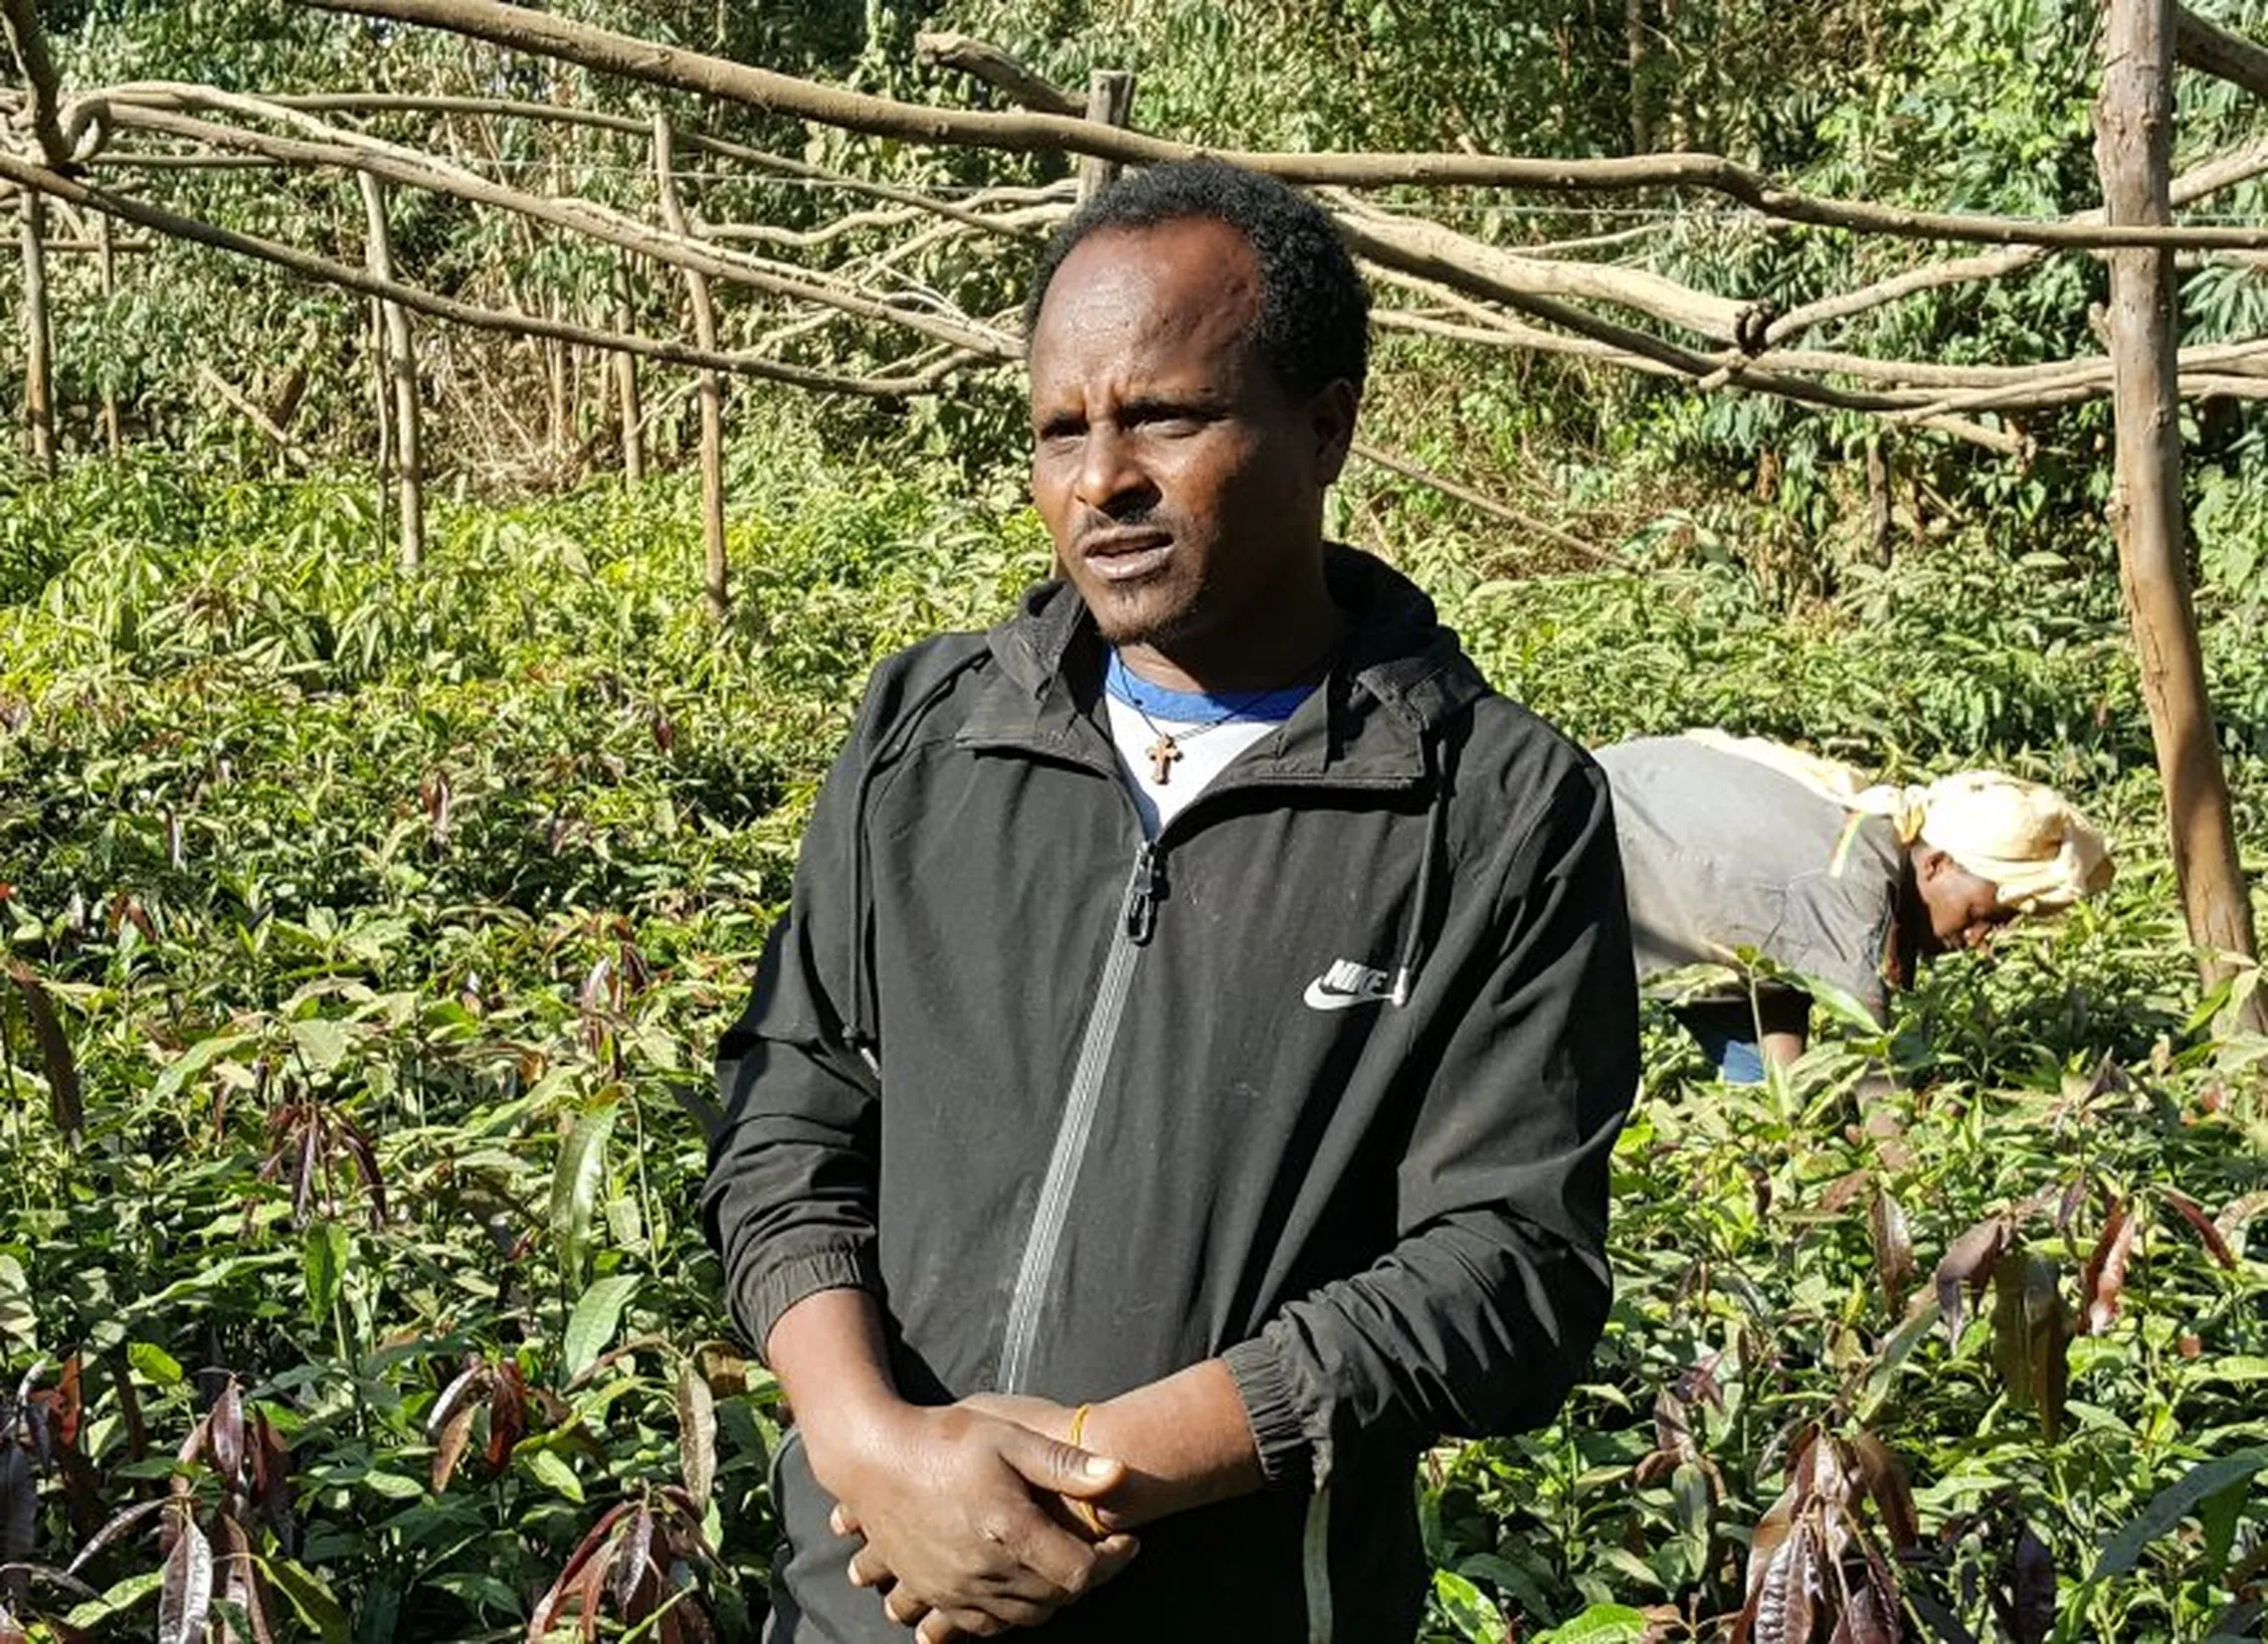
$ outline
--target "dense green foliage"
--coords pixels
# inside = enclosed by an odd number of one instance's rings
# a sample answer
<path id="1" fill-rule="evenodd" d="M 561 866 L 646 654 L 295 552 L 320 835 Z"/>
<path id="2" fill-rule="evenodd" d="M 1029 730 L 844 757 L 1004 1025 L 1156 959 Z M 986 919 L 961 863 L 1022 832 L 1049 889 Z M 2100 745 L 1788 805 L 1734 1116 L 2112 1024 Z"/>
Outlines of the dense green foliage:
<path id="1" fill-rule="evenodd" d="M 701 1164 L 702 1062 L 786 888 L 800 819 L 873 657 L 917 633 L 989 620 L 1044 562 L 1044 539 L 1006 494 L 959 503 L 883 468 L 831 466 L 782 421 L 735 478 L 739 613 L 717 632 L 686 597 L 698 539 L 680 486 L 595 487 L 547 504 L 447 509 L 425 577 L 399 578 L 355 489 L 240 480 L 173 460 L 91 468 L 9 498 L 0 535 L 0 927 L 6 942 L 0 1368 L 43 1389 L 77 1356 L 85 1463 L 40 1482 L 34 1562 L 60 1565 L 108 1514 L 181 1483 L 215 1537 L 233 1514 L 268 1560 L 279 1627 L 369 1640 L 508 1635 L 614 1504 L 650 1510 L 728 1636 L 741 1636 L 767 1560 L 771 1390 L 734 1350 L 691 1208 Z M 1742 1601 L 1741 1553 L 1804 1430 L 1878 1435 L 1911 1474 L 1922 1542 L 1903 1555 L 1906 1589 L 1987 1636 L 1996 1602 L 2055 1603 L 2061 1638 L 2202 1638 L 2260 1569 L 2268 1523 L 2242 1469 L 2268 1456 L 2268 1220 L 2256 1220 L 2268 1135 L 2254 1045 L 2205 1037 L 2173 918 L 2136 699 L 2097 568 L 1919 553 L 1795 622 L 1691 534 L 1641 543 L 1654 573 L 1501 581 L 1472 545 L 1416 527 L 1387 547 L 1434 591 L 1496 678 L 1590 740 L 1711 719 L 1931 767 L 1979 747 L 2073 785 L 2116 828 L 2126 865 L 2112 898 L 1981 965 L 1948 960 L 1910 1000 L 1888 1044 L 1833 1033 L 1788 1081 L 1750 1093 L 1714 1085 L 1681 1036 L 1657 1032 L 1638 1116 L 1617 1157 L 1619 1303 L 1594 1378 L 1545 1433 L 1441 1450 L 1421 1482 L 1444 1639 L 1587 1621 L 1709 1635 Z M 2004 1213 L 2014 1247 L 2049 1263 L 2063 1314 L 2102 1294 L 2078 1276 L 2105 1227 L 2140 1229 L 2116 1319 L 2068 1343 L 2069 1390 L 2052 1437 L 1989 1306 L 1952 1341 L 1911 1298 L 1964 1228 Z M 227 1383 L 288 1445 L 295 1537 L 258 1516 L 206 1441 L 186 1466 L 169 1458 Z M 35 1582 L 35 1611 L 145 1630 L 161 1579 L 159 1545 L 138 1525 L 81 1569 L 100 1598 Z M 2214 623 L 2250 842 L 2263 842 L 2262 663 L 2241 645 L 2250 608 Z M 2120 1531 L 2201 1465 L 2208 1491 L 2160 1525 L 2132 1570 L 2089 1579 Z M 1859 1116 L 1852 1097 L 1871 1048 L 1906 1068 L 1914 1089 Z M 2219 1262 L 2174 1195 L 2221 1219 Z M 81 1090 L 78 1134 L 53 1099 L 68 1067 Z"/>
<path id="2" fill-rule="evenodd" d="M 743 392 L 732 407 L 733 617 L 714 627 L 692 596 L 700 543 L 686 478 L 578 483 L 608 447 L 599 360 L 420 325 L 437 496 L 424 575 L 391 569 L 358 304 L 194 248 L 162 246 L 98 300 L 87 258 L 54 266 L 66 477 L 37 485 L 0 460 L 0 1602 L 41 1637 L 146 1636 L 199 1545 L 256 1552 L 265 1582 L 215 1580 L 234 1635 L 432 1640 L 524 1636 L 574 1570 L 611 1636 L 687 1637 L 693 1602 L 745 1638 L 770 1557 L 774 1389 L 733 1345 L 694 1217 L 708 1049 L 785 895 L 803 816 L 874 657 L 920 634 L 990 621 L 1047 558 L 1020 496 L 1021 414 L 1008 376 L 902 410 Z M 1545 1432 L 1439 1450 L 1418 1479 L 1442 1639 L 1722 1637 L 1744 1603 L 1748 1546 L 1815 1535 L 1822 1586 L 1867 1590 L 1891 1565 L 1919 1636 L 2197 1640 L 2259 1635 L 2268 1561 L 2268 1043 L 2217 1037 L 2184 948 L 2107 536 L 2102 409 L 2031 418 L 2032 458 L 2008 462 L 1887 425 L 1401 336 L 1383 344 L 1368 426 L 1602 551 L 1604 569 L 1358 464 L 1333 520 L 1431 588 L 1494 678 L 1588 741 L 1703 723 L 1794 737 L 1902 775 L 1986 759 L 2068 787 L 2117 837 L 2122 873 L 2107 900 L 1929 974 L 1884 1038 L 1845 1024 L 1771 1087 L 1726 1089 L 1663 1020 L 1617 1169 L 1617 1306 L 1592 1379 Z M 1137 124 L 1212 143 L 1586 154 L 1710 147 L 1819 191 L 1941 208 L 2054 214 L 2091 207 L 2092 0 L 1558 0 L 1542 5 L 1327 0 L 572 0 L 551 9 L 795 73 L 958 105 L 990 94 L 912 64 L 918 26 L 990 37 L 1071 87 L 1097 66 L 1138 71 Z M 71 0 L 41 7 L 72 86 L 148 77 L 249 89 L 496 92 L 635 114 L 932 189 L 1060 175 L 1060 159 L 945 153 L 815 129 L 270 0 Z M 1914 265 L 1929 249 L 1767 227 L 1704 196 L 1488 197 L 1387 194 L 1506 246 L 1613 233 L 1618 260 L 1783 307 Z M 2190 500 L 2210 679 L 2249 870 L 2268 869 L 2268 509 L 2258 415 L 2218 402 L 2190 416 Z M 1820 346 L 1996 364 L 2088 353 L 2099 264 L 2051 257 L 2004 282 L 1936 289 L 1816 333 Z M 395 249 L 405 274 L 472 301 L 603 318 L 614 256 L 399 190 Z M 342 177 L 188 171 L 146 178 L 145 196 L 354 261 L 362 207 Z M 652 214 L 644 140 L 505 124 L 483 163 L 496 175 Z M 705 219 L 811 228 L 848 197 L 691 157 L 684 189 Z M 896 266 L 979 314 L 1013 308 L 1026 245 L 952 242 Z M 2184 276 L 2186 338 L 2240 338 L 2268 323 L 2256 270 L 2207 261 Z M 197 366 L 262 399 L 335 476 L 283 482 Z M 2188 76 L 2177 134 L 2183 164 L 2256 132 L 2252 104 Z M 792 358 L 861 369 L 896 352 L 888 328 L 841 322 L 784 344 Z M 649 377 L 657 457 L 682 456 L 691 402 Z M 123 402 L 128 458 L 85 463 L 103 392 Z M 682 330 L 674 279 L 634 279 L 635 319 Z M 807 253 L 849 269 L 892 243 L 877 227 Z M 472 134 L 411 114 L 371 128 L 470 149 Z M 765 331 L 778 311 L 727 292 L 727 342 Z M 2248 221 L 2268 197 L 2256 180 L 2214 202 Z M 2259 33 L 2261 0 L 2196 8 Z M 1860 1103 L 1883 1060 L 1905 1088 Z"/>

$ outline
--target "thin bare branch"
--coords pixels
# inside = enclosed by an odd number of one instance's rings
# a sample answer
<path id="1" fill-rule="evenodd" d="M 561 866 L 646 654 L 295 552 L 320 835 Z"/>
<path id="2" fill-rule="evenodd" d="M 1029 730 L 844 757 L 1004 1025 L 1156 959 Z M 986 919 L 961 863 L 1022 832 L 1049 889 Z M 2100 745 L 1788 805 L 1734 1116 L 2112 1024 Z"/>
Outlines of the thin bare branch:
<path id="1" fill-rule="evenodd" d="M 357 133 L 329 132 L 329 141 L 279 136 L 136 104 L 119 104 L 114 115 L 123 126 L 148 128 L 260 153 L 283 163 L 299 166 L 334 166 L 495 207 L 686 270 L 797 300 L 826 304 L 864 318 L 905 325 L 936 340 L 1002 357 L 1017 357 L 1015 341 L 965 320 L 939 318 L 858 292 L 820 274 L 802 271 L 784 274 L 752 258 L 653 228 L 633 218 L 585 201 L 532 194 L 485 178 L 476 173 Z M 183 97 L 241 111 L 258 100 L 182 87 Z M 311 116 L 293 115 L 314 125 Z"/>
<path id="2" fill-rule="evenodd" d="M 1766 328 L 1766 343 L 1776 345 L 1813 327 L 1945 285 L 2001 277 L 2034 264 L 2048 254 L 2048 248 L 2028 245 L 1928 265 L 1789 310 Z M 2254 140 L 2214 156 L 2172 180 L 2172 200 L 2175 207 L 2188 205 L 2268 170 L 2268 140 Z M 2068 217 L 2066 221 L 2078 225 L 2098 225 L 2106 219 L 2100 207 Z"/>
<path id="3" fill-rule="evenodd" d="M 1191 156 L 1198 149 L 1148 134 L 1061 114 L 949 109 L 850 91 L 491 0 L 297 0 L 309 8 L 443 28 L 501 47 L 556 58 L 585 68 L 867 134 L 1020 152 L 1066 151 L 1140 166 Z M 1672 153 L 1590 160 L 1515 158 L 1465 153 L 1301 153 L 1223 150 L 1220 157 L 1294 183 L 1359 187 L 1423 184 L 1586 192 L 1677 187 L 1707 188 L 1783 221 L 1914 238 L 1996 245 L 2045 245 L 2071 249 L 2138 247 L 2268 249 L 2268 228 L 2100 226 L 1984 215 L 1917 211 L 1868 201 L 1828 199 L 1786 187 L 1764 173 L 1713 154 Z"/>
<path id="4" fill-rule="evenodd" d="M 808 389 L 892 399 L 932 392 L 959 370 L 999 357 L 983 350 L 962 350 L 919 372 L 895 376 L 847 376 L 745 353 L 702 350 L 677 341 L 593 329 L 537 315 L 485 308 L 397 281 L 381 281 L 352 266 L 116 194 L 9 154 L 0 153 L 0 177 L 18 186 L 95 210 L 159 233 L 276 266 L 295 274 L 365 295 L 398 302 L 406 307 L 472 328 L 623 351 L 680 366 L 725 370 Z"/>
<path id="5" fill-rule="evenodd" d="M 1354 442 L 1351 455 L 1376 466 L 1432 489 L 1493 518 L 1549 540 L 1598 566 L 1614 567 L 1612 556 L 1578 537 L 1440 475 L 1408 458 L 1361 440 Z"/>
<path id="6" fill-rule="evenodd" d="M 999 90 L 1024 106 L 1038 111 L 1076 116 L 1084 111 L 1084 99 L 1070 95 L 1000 49 L 980 40 L 953 32 L 921 32 L 915 37 L 916 60 L 926 66 L 959 71 Z"/>

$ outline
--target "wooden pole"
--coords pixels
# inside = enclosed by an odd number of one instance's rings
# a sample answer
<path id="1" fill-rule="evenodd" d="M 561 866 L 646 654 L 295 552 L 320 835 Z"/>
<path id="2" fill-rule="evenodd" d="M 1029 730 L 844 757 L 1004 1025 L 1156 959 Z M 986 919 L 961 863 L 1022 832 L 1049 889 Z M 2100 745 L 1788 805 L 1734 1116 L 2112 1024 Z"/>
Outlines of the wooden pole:
<path id="1" fill-rule="evenodd" d="M 387 375 L 390 381 L 396 455 L 401 564 L 405 571 L 418 571 L 423 559 L 422 457 L 419 396 L 413 343 L 406 309 L 396 302 L 380 301 Z M 383 182 L 367 173 L 357 173 L 366 209 L 368 232 L 366 258 L 372 277 L 389 281 L 394 278 Z"/>
<path id="2" fill-rule="evenodd" d="M 643 424 L 636 355 L 618 351 L 612 355 L 616 379 L 620 443 L 625 481 L 636 486 L 645 478 Z M 619 257 L 614 272 L 615 329 L 626 334 L 637 328 L 633 290 L 633 274 L 628 256 Z"/>
<path id="3" fill-rule="evenodd" d="M 99 288 L 106 310 L 115 294 L 115 249 L 110 219 L 106 214 L 93 213 L 97 255 Z M 101 394 L 101 419 L 107 453 L 114 459 L 122 454 L 122 434 L 115 388 L 106 383 Z"/>
<path id="4" fill-rule="evenodd" d="M 24 414 L 31 457 L 38 470 L 52 478 L 55 472 L 55 453 L 52 340 L 45 274 L 45 198 L 37 191 L 26 189 L 19 192 L 20 244 L 23 273 L 23 315 L 26 350 L 25 404 Z"/>
<path id="5" fill-rule="evenodd" d="M 1090 74 L 1086 110 L 1087 120 L 1116 127 L 1124 127 L 1129 121 L 1135 89 L 1135 78 L 1131 71 L 1097 69 Z M 1077 198 L 1082 204 L 1109 186 L 1122 169 L 1119 162 L 1090 154 L 1081 161 Z"/>
<path id="6" fill-rule="evenodd" d="M 728 564 L 725 539 L 722 441 L 723 382 L 720 373 L 705 369 L 697 378 L 700 413 L 705 603 L 712 618 L 721 621 L 729 610 Z M 663 221 L 672 234 L 689 235 L 688 221 L 676 190 L 673 172 L 673 135 L 665 117 L 658 113 L 654 120 L 654 155 Z M 706 274 L 687 268 L 685 276 L 698 348 L 714 352 L 717 334 L 715 311 Z"/>
<path id="7" fill-rule="evenodd" d="M 2173 856 L 2191 942 L 2201 950 L 2200 969 L 2208 989 L 2230 974 L 2218 954 L 2255 954 L 2253 920 L 2236 846 L 2226 783 L 2208 699 L 2186 566 L 2175 369 L 2174 266 L 2171 250 L 2135 249 L 2110 253 L 2109 322 L 2114 374 L 2116 468 L 2109 517 L 2120 548 L 2121 578 L 2168 807 Z M 2108 0 L 2105 30 L 2105 74 L 2095 112 L 2097 158 L 2110 226 L 2169 223 L 2174 18 L 2173 0 Z M 2243 1022 L 2256 1032 L 2268 1027 L 2268 997 L 2252 996 Z"/>

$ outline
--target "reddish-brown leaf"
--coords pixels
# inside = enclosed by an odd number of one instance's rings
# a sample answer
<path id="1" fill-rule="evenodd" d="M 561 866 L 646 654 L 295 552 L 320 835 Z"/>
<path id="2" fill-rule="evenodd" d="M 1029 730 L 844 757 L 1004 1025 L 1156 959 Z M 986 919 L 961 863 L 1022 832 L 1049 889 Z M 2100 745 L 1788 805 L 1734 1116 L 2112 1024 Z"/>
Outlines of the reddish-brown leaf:
<path id="1" fill-rule="evenodd" d="M 30 1454 L 15 1442 L 12 1434 L 0 1432 L 0 1567 L 16 1565 L 28 1559 L 36 1544 L 38 1528 L 38 1501 L 34 1467 Z"/>
<path id="2" fill-rule="evenodd" d="M 2044 1434 L 2051 1443 L 2061 1431 L 2068 1372 L 2068 1348 L 2071 1332 L 2055 1263 L 2047 1258 L 2012 1250 L 2003 1256 L 1994 1271 L 1993 1355 L 2005 1389 L 2015 1407 L 2038 1409 Z"/>
<path id="3" fill-rule="evenodd" d="M 1873 1173 L 1864 1167 L 1849 1172 L 1831 1184 L 1821 1195 L 1820 1208 L 1823 1213 L 1830 1214 L 1838 1213 L 1852 1203 L 1873 1181 Z"/>
<path id="4" fill-rule="evenodd" d="M 170 1497 L 159 1497 L 130 1506 L 118 1512 L 94 1534 L 79 1552 L 68 1568 L 69 1573 L 75 1574 L 103 1550 L 115 1543 L 169 1504 Z"/>
<path id="5" fill-rule="evenodd" d="M 1848 1441 L 1854 1475 L 1861 1488 L 1875 1502 L 1894 1552 L 1902 1552 L 1919 1544 L 1920 1537 L 1916 1507 L 1905 1472 L 1896 1455 L 1875 1435 L 1859 1430 Z"/>
<path id="6" fill-rule="evenodd" d="M 2130 1258 L 2139 1226 L 2132 1213 L 2132 1200 L 2123 1198 L 2114 1203 L 2110 1215 L 2084 1269 L 2081 1280 L 2082 1328 L 2085 1334 L 2102 1335 L 2118 1317 Z"/>
<path id="7" fill-rule="evenodd" d="M 291 1453 L 284 1435 L 265 1413 L 256 1408 L 250 1416 L 248 1446 L 252 1468 L 252 1495 L 256 1509 L 277 1535 L 280 1548 L 289 1557 L 297 1554 L 298 1527 L 295 1515 L 295 1495 L 291 1480 Z"/>
<path id="8" fill-rule="evenodd" d="M 608 1510 L 579 1543 L 553 1584 L 535 1606 L 530 1618 L 526 1644 L 537 1644 L 566 1614 L 567 1601 L 578 1594 L 594 1570 L 602 1583 L 606 1572 L 606 1560 L 595 1557 L 623 1516 L 632 1510 L 632 1503 L 624 1502 Z"/>
<path id="9" fill-rule="evenodd" d="M 242 1611 L 257 1644 L 274 1644 L 275 1632 L 271 1606 L 263 1572 L 246 1531 L 233 1514 L 222 1513 L 216 1527 L 219 1552 L 218 1575 L 222 1598 Z"/>
<path id="10" fill-rule="evenodd" d="M 1887 1313 L 1895 1319 L 1902 1311 L 1907 1291 L 1916 1273 L 1910 1228 L 1902 1207 L 1886 1188 L 1877 1187 L 1869 1206 L 1869 1227 L 1877 1280 Z"/>
<path id="11" fill-rule="evenodd" d="M 56 1129 L 76 1140 L 84 1128 L 84 1109 L 76 1057 L 47 988 L 26 965 L 11 961 L 6 973 L 23 999 L 34 1042 L 39 1052 L 42 1075 L 49 1085 L 51 1119 Z"/>
<path id="12" fill-rule="evenodd" d="M 444 1494 L 470 1440 L 474 1419 L 478 1412 L 478 1405 L 465 1404 L 455 1412 L 441 1430 L 431 1468 L 431 1484 L 435 1495 Z"/>
<path id="13" fill-rule="evenodd" d="M 337 1115 L 336 1126 L 341 1144 L 352 1159 L 371 1198 L 369 1214 L 373 1230 L 381 1230 L 388 1219 L 384 1177 L 370 1136 L 348 1116 Z"/>
<path id="14" fill-rule="evenodd" d="M 2215 1261 L 2225 1269 L 2234 1270 L 2238 1264 L 2232 1249 L 2212 1219 L 2207 1217 L 2193 1199 L 2175 1189 L 2168 1188 L 2162 1190 L 2165 1200 L 2188 1223 Z"/>
<path id="15" fill-rule="evenodd" d="M 715 1415 L 713 1394 L 694 1364 L 687 1362 L 680 1370 L 676 1391 L 676 1405 L 679 1424 L 680 1472 L 686 1490 L 696 1503 L 705 1505 L 714 1478 L 715 1462 Z"/>
<path id="16" fill-rule="evenodd" d="M 158 1644 L 203 1644 L 213 1594 L 214 1560 L 210 1543 L 185 1506 L 178 1511 L 175 1540 L 164 1563 L 159 1595 Z"/>
<path id="17" fill-rule="evenodd" d="M 1958 1238 L 1937 1265 L 1932 1277 L 1950 1342 L 1958 1342 L 1965 1317 L 1964 1292 L 1980 1295 L 2011 1237 L 2008 1217 L 1997 1214 L 1975 1225 Z"/>
<path id="18" fill-rule="evenodd" d="M 619 1540 L 611 1564 L 611 1588 L 625 1619 L 632 1621 L 646 1619 L 637 1602 L 654 1586 L 651 1577 L 657 1573 L 654 1560 L 655 1517 L 652 1510 L 642 1505 L 631 1519 L 627 1531 Z M 652 1608 L 650 1599 L 645 1609 Z"/>
<path id="19" fill-rule="evenodd" d="M 427 1431 L 429 1438 L 437 1438 L 459 1412 L 473 1404 L 489 1390 L 491 1376 L 486 1361 L 474 1356 L 444 1388 L 429 1414 Z"/>
<path id="20" fill-rule="evenodd" d="M 146 1459 L 148 1448 L 147 1429 L 131 1373 L 130 1366 L 122 1350 L 115 1350 L 105 1356 L 104 1362 L 110 1373 L 112 1385 L 126 1437 L 126 1459 L 134 1463 Z"/>
<path id="21" fill-rule="evenodd" d="M 2052 1554 L 2026 1522 L 2019 1526 L 2016 1541 L 2001 1571 L 2003 1590 L 1993 1593 L 1993 1606 L 2014 1644 L 2043 1644 L 2054 1630 L 2057 1593 L 2056 1573 Z"/>
<path id="22" fill-rule="evenodd" d="M 1829 1644 L 1900 1644 L 1903 1637 L 1902 1610 L 1890 1569 L 1873 1548 L 1860 1541 L 1855 1553 L 1847 1553 L 1837 1566 L 1840 1602 Z"/>
<path id="23" fill-rule="evenodd" d="M 240 1388 L 232 1376 L 224 1387 L 210 1415 L 211 1452 L 216 1470 L 227 1488 L 234 1490 L 242 1488 L 245 1457 L 245 1425 Z"/>
<path id="24" fill-rule="evenodd" d="M 483 1460 L 491 1474 L 499 1472 L 508 1464 L 513 1449 L 525 1433 L 528 1396 L 525 1382 L 515 1364 L 506 1361 L 496 1366 L 489 1401 L 489 1433 Z"/>

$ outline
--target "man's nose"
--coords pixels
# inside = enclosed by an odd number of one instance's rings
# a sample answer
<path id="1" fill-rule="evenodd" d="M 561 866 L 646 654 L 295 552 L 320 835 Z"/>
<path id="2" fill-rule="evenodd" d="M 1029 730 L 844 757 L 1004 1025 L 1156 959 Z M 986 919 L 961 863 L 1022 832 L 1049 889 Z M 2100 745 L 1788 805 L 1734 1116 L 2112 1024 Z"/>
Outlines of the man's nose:
<path id="1" fill-rule="evenodd" d="M 1152 495 L 1152 482 L 1134 453 L 1133 443 L 1116 429 L 1099 425 L 1089 428 L 1082 449 L 1077 483 L 1077 500 L 1096 512 L 1108 514 L 1120 511 L 1128 502 Z"/>

